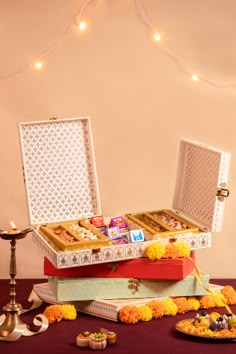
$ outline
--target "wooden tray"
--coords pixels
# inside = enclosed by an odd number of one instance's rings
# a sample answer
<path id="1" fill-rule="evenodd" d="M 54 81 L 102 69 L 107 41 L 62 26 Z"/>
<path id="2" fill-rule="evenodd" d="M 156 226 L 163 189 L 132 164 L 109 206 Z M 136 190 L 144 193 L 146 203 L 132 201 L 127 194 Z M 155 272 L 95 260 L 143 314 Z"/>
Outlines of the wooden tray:
<path id="1" fill-rule="evenodd" d="M 78 250 L 83 249 L 91 249 L 110 245 L 111 243 L 110 239 L 97 229 L 87 220 L 78 221 L 66 223 L 60 223 L 44 225 L 40 226 L 40 230 L 61 250 L 66 251 Z M 83 228 L 91 232 L 97 238 L 88 240 L 81 236 L 81 233 L 75 231 L 79 229 L 79 228 Z"/>
<path id="2" fill-rule="evenodd" d="M 199 232 L 199 229 L 180 216 L 169 210 L 164 209 L 157 211 L 143 212 L 131 214 L 126 214 L 125 216 L 127 223 L 136 224 L 140 228 L 146 231 L 145 237 L 148 232 L 148 239 L 153 239 L 161 237 L 169 237 L 177 234 L 188 233 L 190 232 L 193 233 Z M 163 215 L 166 216 L 166 219 L 173 219 L 177 221 L 180 226 L 176 228 L 163 220 Z"/>

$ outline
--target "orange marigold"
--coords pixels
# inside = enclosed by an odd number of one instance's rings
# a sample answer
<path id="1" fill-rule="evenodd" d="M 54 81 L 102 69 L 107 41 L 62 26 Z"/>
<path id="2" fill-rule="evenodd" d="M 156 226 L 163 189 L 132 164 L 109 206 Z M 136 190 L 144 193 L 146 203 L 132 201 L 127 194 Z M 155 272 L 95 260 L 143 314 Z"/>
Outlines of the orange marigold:
<path id="1" fill-rule="evenodd" d="M 58 322 L 62 320 L 63 316 L 63 311 L 60 305 L 49 305 L 45 310 L 43 314 L 44 314 L 50 324 L 53 323 L 57 321 Z"/>
<path id="2" fill-rule="evenodd" d="M 165 312 L 165 306 L 162 301 L 156 300 L 151 300 L 146 304 L 152 311 L 152 315 L 155 319 L 163 317 Z"/>
<path id="3" fill-rule="evenodd" d="M 214 295 L 204 295 L 199 297 L 200 307 L 202 309 L 209 309 L 215 307 L 215 300 L 213 296 Z"/>
<path id="4" fill-rule="evenodd" d="M 188 301 L 186 297 L 175 297 L 177 298 L 173 298 L 173 300 L 176 305 L 178 309 L 178 313 L 184 314 L 185 313 L 189 311 L 189 306 Z"/>
<path id="5" fill-rule="evenodd" d="M 118 315 L 121 322 L 128 324 L 133 324 L 137 323 L 140 319 L 140 313 L 137 307 L 133 305 L 127 305 L 123 307 L 120 310 Z"/>
<path id="6" fill-rule="evenodd" d="M 231 286 L 228 285 L 226 286 L 220 291 L 223 295 L 227 302 L 227 304 L 231 305 L 236 304 L 236 293 L 235 289 Z"/>
<path id="7" fill-rule="evenodd" d="M 165 253 L 163 257 L 164 258 L 176 258 L 180 257 L 180 251 L 178 247 L 174 244 L 171 243 L 171 244 L 166 245 L 165 249 Z"/>

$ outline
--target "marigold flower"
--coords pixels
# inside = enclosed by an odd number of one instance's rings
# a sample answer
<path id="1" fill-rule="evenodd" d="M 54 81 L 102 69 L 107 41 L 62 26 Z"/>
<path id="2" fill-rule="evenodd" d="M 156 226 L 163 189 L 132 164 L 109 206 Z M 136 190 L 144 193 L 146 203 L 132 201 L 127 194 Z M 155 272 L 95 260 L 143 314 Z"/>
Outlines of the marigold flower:
<path id="1" fill-rule="evenodd" d="M 200 308 L 203 309 L 209 309 L 215 307 L 215 300 L 213 296 L 214 295 L 204 295 L 199 297 L 200 304 Z"/>
<path id="2" fill-rule="evenodd" d="M 52 323 L 61 321 L 63 317 L 63 313 L 62 309 L 60 305 L 49 305 L 45 310 L 43 314 L 47 318 L 49 323 L 51 324 Z"/>
<path id="3" fill-rule="evenodd" d="M 200 301 L 195 297 L 189 297 L 187 298 L 189 309 L 189 311 L 197 311 L 200 307 Z"/>
<path id="4" fill-rule="evenodd" d="M 137 307 L 133 305 L 127 305 L 123 307 L 120 310 L 118 315 L 121 322 L 128 324 L 134 324 L 138 322 L 140 318 L 140 313 Z"/>
<path id="5" fill-rule="evenodd" d="M 171 244 L 166 245 L 165 249 L 165 253 L 163 257 L 166 258 L 172 258 L 172 259 L 180 257 L 180 252 L 177 246 L 177 245 L 171 243 Z"/>
<path id="6" fill-rule="evenodd" d="M 164 304 L 165 308 L 164 315 L 169 316 L 174 316 L 176 315 L 178 311 L 178 307 L 177 306 L 172 299 L 168 299 L 160 301 Z"/>
<path id="7" fill-rule="evenodd" d="M 152 315 L 155 319 L 163 317 L 165 312 L 165 305 L 161 302 L 163 301 L 157 300 L 151 300 L 146 304 L 152 311 Z"/>
<path id="8" fill-rule="evenodd" d="M 77 313 L 74 305 L 66 304 L 65 305 L 61 305 L 63 313 L 63 319 L 68 320 L 72 320 L 76 319 L 77 315 Z"/>
<path id="9" fill-rule="evenodd" d="M 189 245 L 186 244 L 182 242 L 178 242 L 180 243 L 176 243 L 176 247 L 178 248 L 179 252 L 179 257 L 189 257 L 191 253 L 191 249 L 190 249 Z"/>
<path id="10" fill-rule="evenodd" d="M 177 297 L 172 299 L 173 301 L 176 305 L 178 309 L 178 313 L 184 314 L 185 313 L 189 311 L 189 305 L 186 297 Z"/>
<path id="11" fill-rule="evenodd" d="M 165 253 L 165 246 L 163 244 L 156 242 L 158 243 L 154 243 L 148 246 L 146 250 L 146 254 L 149 259 L 153 261 L 156 260 L 161 259 Z"/>
<path id="12" fill-rule="evenodd" d="M 140 315 L 140 321 L 149 321 L 151 320 L 153 315 L 152 312 L 151 308 L 149 306 L 145 305 L 142 305 L 138 307 L 138 308 Z"/>
<path id="13" fill-rule="evenodd" d="M 236 293 L 235 289 L 231 286 L 228 285 L 226 286 L 222 289 L 221 290 L 220 289 L 221 295 L 222 293 L 225 298 L 227 302 L 227 304 L 231 305 L 236 304 Z"/>

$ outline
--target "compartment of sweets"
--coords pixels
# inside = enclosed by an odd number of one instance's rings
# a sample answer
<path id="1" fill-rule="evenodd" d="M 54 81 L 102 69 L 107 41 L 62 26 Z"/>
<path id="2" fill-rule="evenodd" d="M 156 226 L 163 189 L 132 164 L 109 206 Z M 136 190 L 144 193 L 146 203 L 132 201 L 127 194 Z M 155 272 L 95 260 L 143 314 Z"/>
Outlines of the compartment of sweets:
<path id="1" fill-rule="evenodd" d="M 173 212 L 169 210 L 163 210 L 150 212 L 149 214 L 156 220 L 159 222 L 163 223 L 169 230 L 174 231 L 174 230 L 184 232 L 196 232 L 200 230 L 197 227 L 190 223 L 186 220 Z"/>
<path id="2" fill-rule="evenodd" d="M 142 228 L 146 239 L 151 239 L 155 238 L 154 236 L 158 235 L 158 236 L 162 235 L 162 236 L 168 232 L 169 235 L 169 231 L 167 227 L 163 226 L 161 222 L 159 222 L 150 215 L 151 214 L 145 213 L 138 213 L 136 214 L 127 214 L 126 217 L 127 222 L 131 227 L 136 229 L 138 228 Z"/>
<path id="3" fill-rule="evenodd" d="M 103 234 L 93 226 L 86 220 L 82 220 L 82 221 L 60 224 L 44 225 L 39 228 L 43 231 L 58 248 L 62 250 L 67 251 L 83 249 L 88 248 L 88 249 L 93 248 L 104 246 L 111 244 L 110 239 Z"/>

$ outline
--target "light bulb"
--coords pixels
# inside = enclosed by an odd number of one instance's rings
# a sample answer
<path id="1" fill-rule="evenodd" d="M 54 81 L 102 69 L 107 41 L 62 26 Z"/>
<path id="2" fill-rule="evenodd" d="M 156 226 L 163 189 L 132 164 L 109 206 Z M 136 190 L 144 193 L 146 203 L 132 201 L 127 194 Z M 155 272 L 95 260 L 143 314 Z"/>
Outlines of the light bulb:
<path id="1" fill-rule="evenodd" d="M 80 31 L 85 31 L 87 27 L 87 25 L 85 21 L 81 21 L 83 22 L 80 22 L 78 26 Z"/>
<path id="2" fill-rule="evenodd" d="M 160 41 L 161 39 L 161 35 L 160 34 L 156 32 L 157 33 L 154 33 L 153 37 L 155 41 Z"/>
<path id="3" fill-rule="evenodd" d="M 36 61 L 34 65 L 37 70 L 41 70 L 43 65 L 41 61 L 37 61 L 37 63 Z"/>
<path id="4" fill-rule="evenodd" d="M 198 75 L 197 74 L 193 74 L 192 77 L 193 82 L 194 81 L 198 81 L 199 79 Z"/>

